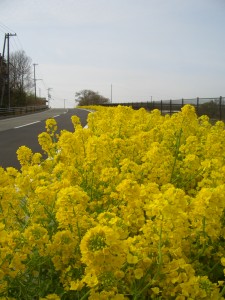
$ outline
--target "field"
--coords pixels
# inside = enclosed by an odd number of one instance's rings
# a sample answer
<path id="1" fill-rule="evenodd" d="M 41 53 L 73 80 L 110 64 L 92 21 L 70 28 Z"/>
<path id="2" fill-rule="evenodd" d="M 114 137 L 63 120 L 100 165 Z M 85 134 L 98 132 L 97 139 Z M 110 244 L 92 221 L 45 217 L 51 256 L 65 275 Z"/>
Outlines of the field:
<path id="1" fill-rule="evenodd" d="M 186 104 L 178 114 L 162 116 L 157 109 L 149 113 L 143 109 L 133 110 L 128 107 L 89 107 L 97 111 L 88 115 L 88 128 L 82 128 L 77 117 L 72 117 L 74 132 L 62 131 L 58 135 L 56 121 L 50 118 L 46 123 L 46 131 L 38 136 L 39 142 L 48 156 L 47 160 L 23 145 L 17 152 L 21 167 L 20 171 L 13 168 L 0 169 L 0 299 L 43 299 L 117 300 L 128 299 L 140 300 L 149 299 L 174 299 L 178 300 L 193 299 L 224 299 L 225 289 L 224 279 L 225 257 L 225 140 L 224 122 L 220 121 L 212 125 L 207 116 L 197 117 L 193 106 Z"/>

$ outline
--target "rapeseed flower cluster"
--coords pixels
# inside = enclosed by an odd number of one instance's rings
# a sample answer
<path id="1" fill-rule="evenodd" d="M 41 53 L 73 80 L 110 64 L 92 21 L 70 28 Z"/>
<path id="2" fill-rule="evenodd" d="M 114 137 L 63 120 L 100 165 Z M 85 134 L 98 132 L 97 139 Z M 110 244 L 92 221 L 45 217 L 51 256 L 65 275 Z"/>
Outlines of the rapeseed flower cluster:
<path id="1" fill-rule="evenodd" d="M 23 145 L 17 152 L 22 170 L 0 168 L 0 299 L 50 299 L 54 300 L 65 299 L 115 300 L 170 299 L 182 300 L 189 299 L 224 299 L 225 287 L 224 281 L 225 271 L 225 134 L 223 121 L 212 125 L 206 115 L 198 118 L 193 107 L 187 104 L 178 114 L 162 116 L 158 110 L 150 112 L 140 109 L 136 111 L 128 107 L 119 106 L 114 108 L 91 107 L 96 111 L 88 115 L 88 128 L 82 128 L 79 119 L 75 116 L 71 119 L 75 129 L 72 133 L 64 130 L 57 134 L 57 122 L 53 119 L 46 121 L 46 131 L 38 136 L 39 142 L 48 157 L 33 152 Z"/>

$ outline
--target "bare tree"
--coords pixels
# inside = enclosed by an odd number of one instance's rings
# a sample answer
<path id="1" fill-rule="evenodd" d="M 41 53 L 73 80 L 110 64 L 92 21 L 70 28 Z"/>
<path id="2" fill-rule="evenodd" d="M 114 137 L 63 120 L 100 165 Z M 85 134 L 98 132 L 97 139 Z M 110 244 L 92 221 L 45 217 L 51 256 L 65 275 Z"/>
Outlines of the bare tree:
<path id="1" fill-rule="evenodd" d="M 11 99 L 12 105 L 21 106 L 27 105 L 26 104 L 26 98 L 27 94 L 31 89 L 33 85 L 32 76 L 32 62 L 31 58 L 26 55 L 25 51 L 21 50 L 14 52 L 10 55 L 10 81 Z"/>
<path id="2" fill-rule="evenodd" d="M 33 83 L 31 78 L 32 70 L 32 62 L 31 58 L 26 55 L 25 51 L 21 50 L 19 51 L 13 52 L 10 57 L 10 80 L 11 88 L 17 90 L 21 92 L 25 92 L 29 91 L 32 86 Z"/>

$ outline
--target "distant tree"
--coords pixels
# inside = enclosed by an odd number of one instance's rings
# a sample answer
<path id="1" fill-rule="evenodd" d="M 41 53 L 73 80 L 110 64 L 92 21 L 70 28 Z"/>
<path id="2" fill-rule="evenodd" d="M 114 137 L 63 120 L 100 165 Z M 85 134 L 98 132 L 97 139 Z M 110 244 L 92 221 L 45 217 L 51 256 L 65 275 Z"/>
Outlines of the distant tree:
<path id="1" fill-rule="evenodd" d="M 78 104 L 80 106 L 93 105 L 97 105 L 106 104 L 110 102 L 109 99 L 102 96 L 97 92 L 95 92 L 91 90 L 81 90 L 81 91 L 76 93 L 75 96 L 75 100 Z"/>
<path id="2" fill-rule="evenodd" d="M 26 95 L 30 90 L 33 85 L 33 82 L 31 78 L 32 76 L 32 62 L 31 58 L 26 55 L 25 51 L 21 50 L 19 51 L 13 52 L 10 56 L 10 84 L 12 96 L 12 100 L 14 103 L 14 105 L 25 105 L 26 101 Z"/>
<path id="3" fill-rule="evenodd" d="M 11 87 L 14 88 L 18 89 L 22 91 L 29 91 L 33 84 L 31 77 L 32 71 L 32 62 L 31 58 L 26 55 L 25 51 L 21 50 L 19 51 L 13 52 L 10 56 L 10 79 Z"/>

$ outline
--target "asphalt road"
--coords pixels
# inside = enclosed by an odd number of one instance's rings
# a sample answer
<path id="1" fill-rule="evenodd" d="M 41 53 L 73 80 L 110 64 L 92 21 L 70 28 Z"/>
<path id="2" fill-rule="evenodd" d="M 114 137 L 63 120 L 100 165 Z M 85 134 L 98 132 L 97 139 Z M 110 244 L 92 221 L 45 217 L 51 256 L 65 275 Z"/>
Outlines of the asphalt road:
<path id="1" fill-rule="evenodd" d="M 87 110 L 77 109 L 50 109 L 46 111 L 28 115 L 0 120 L 0 166 L 4 168 L 9 167 L 14 167 L 18 169 L 21 167 L 17 159 L 16 152 L 20 146 L 24 145 L 30 148 L 34 153 L 38 152 L 42 153 L 42 149 L 38 143 L 38 135 L 43 132 L 46 131 L 45 126 L 45 121 L 50 118 L 54 118 L 57 122 L 58 128 L 59 131 L 65 129 L 71 131 L 75 130 L 71 121 L 71 116 L 76 115 L 80 118 L 82 126 L 86 125 L 87 116 L 89 112 Z"/>

